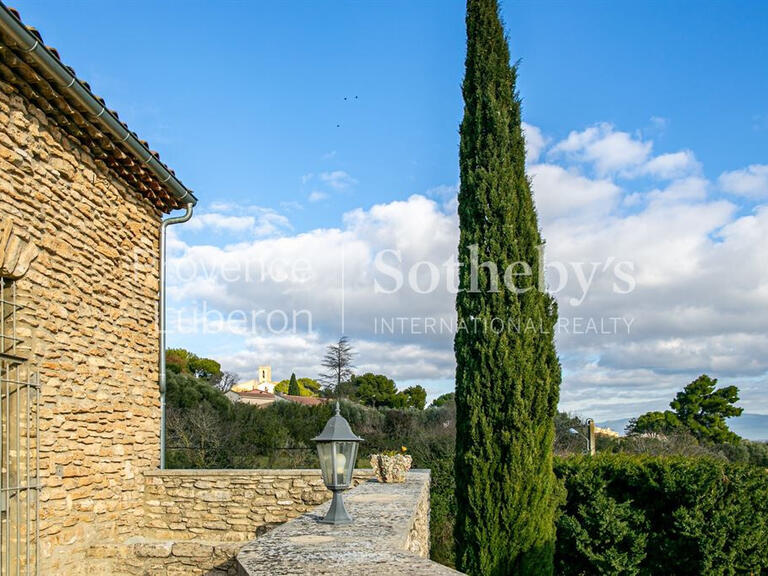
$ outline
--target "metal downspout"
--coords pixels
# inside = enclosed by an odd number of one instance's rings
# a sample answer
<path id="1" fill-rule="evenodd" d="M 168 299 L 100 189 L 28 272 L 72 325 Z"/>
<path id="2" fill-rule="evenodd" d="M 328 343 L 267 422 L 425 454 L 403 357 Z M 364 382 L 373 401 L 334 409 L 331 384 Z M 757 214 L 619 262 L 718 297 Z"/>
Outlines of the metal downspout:
<path id="1" fill-rule="evenodd" d="M 195 202 L 188 202 L 186 206 L 186 213 L 181 216 L 168 218 L 162 221 L 160 237 L 160 275 L 159 298 L 159 383 L 161 416 L 160 433 L 160 468 L 165 470 L 166 452 L 166 334 L 166 233 L 169 226 L 186 222 L 192 217 Z"/>

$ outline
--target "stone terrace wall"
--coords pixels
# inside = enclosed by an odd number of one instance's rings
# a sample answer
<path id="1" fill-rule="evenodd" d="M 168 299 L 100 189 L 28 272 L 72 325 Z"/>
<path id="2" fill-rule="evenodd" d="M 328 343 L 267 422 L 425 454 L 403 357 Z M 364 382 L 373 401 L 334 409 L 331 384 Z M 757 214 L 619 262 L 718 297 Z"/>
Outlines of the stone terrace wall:
<path id="1" fill-rule="evenodd" d="M 216 575 L 237 574 L 233 559 L 242 545 L 272 528 L 302 514 L 329 499 L 330 493 L 324 486 L 318 470 L 157 470 L 145 473 L 144 511 L 142 524 L 136 526 L 134 536 L 117 545 L 111 543 L 92 547 L 89 553 L 89 572 L 93 574 L 170 576 L 181 575 Z M 357 470 L 353 477 L 354 485 L 371 477 L 371 470 Z"/>
<path id="2" fill-rule="evenodd" d="M 156 319 L 160 214 L 138 193 L 66 135 L 40 110 L 32 105 L 11 86 L 0 81 L 0 217 L 13 221 L 13 233 L 40 250 L 27 274 L 17 281 L 20 302 L 29 306 L 19 314 L 19 333 L 31 347 L 31 361 L 39 370 L 42 391 L 40 413 L 40 472 L 42 488 L 40 514 L 40 573 L 49 576 L 82 574 L 87 550 L 92 544 L 125 539 L 134 533 L 141 520 L 145 472 L 159 465 L 159 395 L 157 385 L 158 349 Z"/>
<path id="3" fill-rule="evenodd" d="M 202 539 L 229 542 L 247 541 L 276 525 L 298 516 L 328 499 L 331 495 L 322 481 L 319 470 L 169 470 L 155 471 L 145 474 L 144 513 L 143 534 L 152 538 L 181 540 Z M 370 477 L 372 471 L 358 470 L 354 476 L 354 484 Z"/>
<path id="4" fill-rule="evenodd" d="M 429 560 L 429 494 L 430 474 L 428 470 L 412 470 L 403 484 L 381 484 L 374 480 L 365 481 L 345 495 L 346 506 L 354 521 L 349 526 L 334 526 L 318 523 L 328 510 L 327 503 L 259 537 L 242 548 L 237 557 L 238 576 L 283 576 L 303 574 L 345 576 L 452 576 L 460 573 Z"/>

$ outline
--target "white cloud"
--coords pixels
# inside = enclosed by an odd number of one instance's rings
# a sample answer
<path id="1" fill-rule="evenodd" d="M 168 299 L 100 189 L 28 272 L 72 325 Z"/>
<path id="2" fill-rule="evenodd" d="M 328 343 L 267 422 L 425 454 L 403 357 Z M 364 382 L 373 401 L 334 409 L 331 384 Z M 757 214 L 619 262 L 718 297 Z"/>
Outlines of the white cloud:
<path id="1" fill-rule="evenodd" d="M 649 409 L 665 408 L 675 392 L 703 371 L 742 388 L 742 404 L 751 412 L 768 412 L 768 337 L 768 262 L 763 251 L 768 242 L 768 205 L 759 205 L 746 214 L 743 206 L 709 195 L 714 183 L 704 178 L 691 150 L 651 157 L 652 142 L 643 142 L 604 124 L 571 134 L 545 162 L 531 165 L 529 171 L 546 246 L 549 285 L 556 293 L 561 318 L 571 324 L 556 337 L 564 370 L 561 407 L 600 419 L 630 416 Z M 459 242 L 454 186 L 443 186 L 429 193 L 347 212 L 336 227 L 289 234 L 286 221 L 269 234 L 255 237 L 252 232 L 267 214 L 251 208 L 203 217 L 202 223 L 176 227 L 169 241 L 170 307 L 188 312 L 204 303 L 226 315 L 237 309 L 262 311 L 256 322 L 213 317 L 209 323 L 220 327 L 235 344 L 221 358 L 225 367 L 251 377 L 260 363 L 271 363 L 278 378 L 293 371 L 311 376 L 318 373 L 323 347 L 342 332 L 342 300 L 344 304 L 344 329 L 359 350 L 358 369 L 386 372 L 400 382 L 421 380 L 429 389 L 443 389 L 454 371 L 451 322 L 456 318 L 451 287 L 456 274 L 448 264 Z M 313 330 L 270 332 L 264 318 L 272 311 L 310 311 Z M 242 242 L 229 245 L 192 245 L 184 231 L 225 226 L 242 233 Z M 753 195 L 764 167 L 754 166 L 721 176 L 719 186 Z M 576 320 L 631 319 L 631 328 L 607 333 L 576 331 Z M 391 294 L 376 293 L 376 282 L 389 289 L 395 281 L 376 267 L 376 254 L 389 249 L 386 262 L 403 272 L 403 289 Z M 424 295 L 408 286 L 410 269 L 418 288 L 430 285 L 429 262 L 439 274 L 435 291 Z M 624 294 L 615 270 L 629 263 L 634 289 Z M 307 263 L 308 278 L 282 278 L 281 273 L 295 263 Z M 642 174 L 666 180 L 655 189 L 625 176 Z M 249 270 L 250 277 L 227 281 L 222 277 L 224 269 Z M 562 263 L 569 271 L 568 282 L 561 286 L 554 263 Z M 200 354 L 220 337 L 200 333 Z M 435 318 L 450 329 L 426 330 L 424 318 Z M 605 142 L 617 142 L 621 152 L 606 151 Z M 577 268 L 589 282 L 587 290 L 579 283 Z M 197 327 L 207 324 L 198 319 L 183 325 Z M 388 319 L 392 329 L 383 330 L 380 319 Z M 565 157 L 565 166 L 553 161 Z"/>
<path id="2" fill-rule="evenodd" d="M 573 217 L 576 212 L 596 217 L 609 213 L 619 197 L 620 188 L 610 180 L 604 179 L 593 180 L 583 176 L 574 169 L 569 170 L 555 164 L 539 164 L 530 166 L 529 170 L 536 201 L 536 205 L 542 222 L 547 222 L 565 216 Z"/>
<path id="3" fill-rule="evenodd" d="M 219 230 L 226 230 L 232 232 L 241 232 L 250 229 L 255 226 L 255 218 L 252 216 L 230 216 L 218 213 L 197 214 L 196 217 L 187 224 L 189 228 L 195 230 L 201 230 L 204 228 L 211 228 Z"/>
<path id="4" fill-rule="evenodd" d="M 186 229 L 197 231 L 207 230 L 218 233 L 238 234 L 247 233 L 257 237 L 274 235 L 290 229 L 290 222 L 286 217 L 272 210 L 252 206 L 239 208 L 237 211 L 248 215 L 235 215 L 218 212 L 198 213 L 186 225 Z M 235 210 L 236 208 L 230 205 L 219 204 L 215 206 L 221 210 Z"/>
<path id="5" fill-rule="evenodd" d="M 630 342 L 618 349 L 609 349 L 603 356 L 603 360 L 616 368 L 627 369 L 640 365 L 650 357 L 654 358 L 654 369 L 661 372 L 672 373 L 683 371 L 693 374 L 707 372 L 719 375 L 761 375 L 768 371 L 768 336 L 760 334 L 734 333 L 732 334 L 660 338 Z"/>
<path id="6" fill-rule="evenodd" d="M 455 198 L 458 193 L 459 185 L 458 183 L 455 185 L 442 185 L 431 188 L 427 190 L 426 195 L 431 198 L 435 198 L 445 202 L 449 202 Z"/>
<path id="7" fill-rule="evenodd" d="M 302 210 L 303 206 L 300 202 L 294 201 L 283 201 L 279 204 L 284 210 L 293 211 Z"/>
<path id="8" fill-rule="evenodd" d="M 719 184 L 722 189 L 727 192 L 735 195 L 755 199 L 761 199 L 768 198 L 768 165 L 750 165 L 747 168 L 723 173 L 719 178 Z"/>
<path id="9" fill-rule="evenodd" d="M 701 164 L 697 161 L 693 152 L 689 150 L 684 150 L 679 152 L 659 155 L 649 160 L 639 171 L 641 174 L 645 174 L 662 179 L 669 179 L 678 178 L 700 172 Z"/>
<path id="10" fill-rule="evenodd" d="M 540 128 L 523 122 L 522 125 L 526 143 L 526 159 L 527 163 L 531 164 L 537 161 L 546 147 L 549 141 L 549 139 L 544 136 Z"/>
<path id="11" fill-rule="evenodd" d="M 616 131 L 612 124 L 602 123 L 580 131 L 572 131 L 565 140 L 560 141 L 550 151 L 550 159 L 564 158 L 578 164 L 591 164 L 599 176 L 617 175 L 626 178 L 636 178 L 640 176 L 649 176 L 660 179 L 669 180 L 699 174 L 702 168 L 691 149 L 651 157 L 653 141 L 645 141 L 639 136 L 634 136 L 627 132 Z"/>
<path id="12" fill-rule="evenodd" d="M 598 174 L 604 175 L 634 168 L 645 162 L 651 153 L 652 143 L 633 138 L 628 132 L 615 131 L 613 125 L 606 123 L 601 123 L 580 132 L 572 131 L 565 140 L 557 143 L 550 153 L 554 156 L 563 155 L 576 162 L 593 164 Z"/>
<path id="13" fill-rule="evenodd" d="M 213 212 L 229 212 L 236 208 L 234 204 L 227 202 L 214 201 L 210 205 L 210 210 Z"/>
<path id="14" fill-rule="evenodd" d="M 675 180 L 664 189 L 651 191 L 647 196 L 650 201 L 655 202 L 671 203 L 686 202 L 694 202 L 706 199 L 710 186 L 710 182 L 704 178 L 692 176 Z"/>
<path id="15" fill-rule="evenodd" d="M 328 172 L 323 172 L 318 175 L 319 180 L 336 190 L 344 190 L 354 185 L 358 182 L 346 172 L 339 170 Z"/>
<path id="16" fill-rule="evenodd" d="M 307 199 L 312 203 L 327 199 L 331 196 L 331 192 L 342 192 L 347 190 L 357 184 L 357 180 L 344 171 L 340 170 L 324 172 L 318 174 L 312 173 L 303 174 L 301 181 L 303 186 L 310 184 L 316 188 L 310 192 Z"/>
<path id="17" fill-rule="evenodd" d="M 251 374 L 261 362 L 270 361 L 278 373 L 299 368 L 311 375 L 316 374 L 323 347 L 340 334 L 342 298 L 345 310 L 345 333 L 352 336 L 361 355 L 359 366 L 386 371 L 397 378 L 448 378 L 453 374 L 453 354 L 450 344 L 452 333 L 414 334 L 408 331 L 382 335 L 377 327 L 380 317 L 395 323 L 394 317 L 438 317 L 450 322 L 455 313 L 452 298 L 444 289 L 449 273 L 441 268 L 440 297 L 421 294 L 407 287 L 393 294 L 375 294 L 375 281 L 385 285 L 392 279 L 378 272 L 374 264 L 376 254 L 382 250 L 397 250 L 407 284 L 409 268 L 422 261 L 442 264 L 456 248 L 458 237 L 456 214 L 445 212 L 439 203 L 420 195 L 407 200 L 374 206 L 368 210 L 355 210 L 345 215 L 343 228 L 320 229 L 297 235 L 258 239 L 229 246 L 191 245 L 177 239 L 169 255 L 169 277 L 172 317 L 191 318 L 196 308 L 198 318 L 181 323 L 181 327 L 207 328 L 243 338 L 240 351 L 224 358 L 233 368 Z M 303 321 L 297 330 L 283 330 L 283 315 L 291 319 L 296 312 L 308 311 L 311 315 L 312 331 Z M 426 285 L 430 278 L 416 274 L 417 281 Z M 303 275 L 292 276 L 291 271 L 297 264 Z M 274 314 L 275 326 L 268 326 L 268 314 Z M 218 336 L 200 334 L 203 339 L 216 340 Z M 168 321 L 172 331 L 177 323 Z"/>
<path id="18" fill-rule="evenodd" d="M 669 124 L 669 120 L 667 118 L 656 116 L 651 116 L 651 127 L 656 131 L 660 132 L 666 129 Z"/>

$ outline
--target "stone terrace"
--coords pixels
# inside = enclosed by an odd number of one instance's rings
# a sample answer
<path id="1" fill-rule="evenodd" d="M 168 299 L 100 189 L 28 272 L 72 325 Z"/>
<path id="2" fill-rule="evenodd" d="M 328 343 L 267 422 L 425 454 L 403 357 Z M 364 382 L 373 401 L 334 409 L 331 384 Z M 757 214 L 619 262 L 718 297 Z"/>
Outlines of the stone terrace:
<path id="1" fill-rule="evenodd" d="M 88 551 L 88 572 L 95 574 L 168 576 L 173 575 L 196 575 L 217 576 L 236 573 L 234 558 L 240 547 L 257 536 L 303 513 L 328 500 L 331 494 L 323 484 L 319 470 L 292 470 L 158 470 L 145 472 L 145 482 L 142 520 L 134 525 L 132 536 L 118 543 L 106 542 L 93 545 Z M 353 484 L 370 479 L 371 470 L 355 470 Z"/>
<path id="2" fill-rule="evenodd" d="M 404 484 L 382 484 L 372 480 L 364 481 L 356 488 L 346 493 L 345 502 L 355 522 L 349 526 L 331 526 L 317 522 L 326 514 L 329 504 L 325 504 L 268 532 L 242 548 L 237 557 L 239 576 L 337 575 L 438 576 L 456 575 L 460 573 L 429 560 L 429 492 L 430 474 L 428 470 L 412 470 Z"/>

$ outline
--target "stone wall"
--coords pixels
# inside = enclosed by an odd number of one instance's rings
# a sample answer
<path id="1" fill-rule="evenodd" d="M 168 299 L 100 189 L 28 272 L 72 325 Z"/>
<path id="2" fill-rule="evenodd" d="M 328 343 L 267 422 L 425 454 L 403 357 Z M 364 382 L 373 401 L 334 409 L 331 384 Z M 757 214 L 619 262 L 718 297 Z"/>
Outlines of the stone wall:
<path id="1" fill-rule="evenodd" d="M 236 574 L 234 558 L 240 547 L 258 535 L 301 514 L 330 498 L 330 492 L 325 488 L 318 470 L 159 470 L 145 473 L 144 511 L 142 524 L 137 526 L 132 537 L 120 543 L 110 543 L 94 546 L 89 550 L 88 571 L 95 574 L 125 575 L 145 574 L 155 576 Z M 355 485 L 371 477 L 371 470 L 357 470 L 352 478 Z"/>
<path id="2" fill-rule="evenodd" d="M 345 576 L 448 576 L 460 573 L 429 560 L 429 494 L 430 474 L 428 470 L 412 470 L 403 484 L 383 484 L 373 480 L 363 482 L 345 494 L 346 506 L 354 522 L 346 526 L 333 526 L 317 522 L 328 511 L 327 503 L 266 533 L 245 545 L 237 555 L 238 576 L 282 576 L 303 574 Z"/>
<path id="3" fill-rule="evenodd" d="M 430 548 L 430 508 L 429 475 L 427 477 L 426 487 L 422 487 L 422 494 L 421 494 L 411 520 L 404 549 L 422 558 L 429 558 Z"/>
<path id="4" fill-rule="evenodd" d="M 157 387 L 158 351 L 156 317 L 160 213 L 104 165 L 61 132 L 41 111 L 30 104 L 10 85 L 0 82 L 0 217 L 13 221 L 13 233 L 40 252 L 18 284 L 19 300 L 28 306 L 19 316 L 19 332 L 31 349 L 31 361 L 38 369 L 42 385 L 39 450 L 42 489 L 40 507 L 40 574 L 81 574 L 88 549 L 96 543 L 119 542 L 133 535 L 142 521 L 144 473 L 159 465 L 159 395 Z"/>
<path id="5" fill-rule="evenodd" d="M 245 542 L 273 527 L 299 515 L 327 500 L 331 494 L 322 482 L 319 470 L 160 470 L 146 473 L 143 533 L 151 538 L 181 540 L 198 539 L 228 542 Z M 371 471 L 357 470 L 354 476 L 354 484 L 371 476 Z"/>

